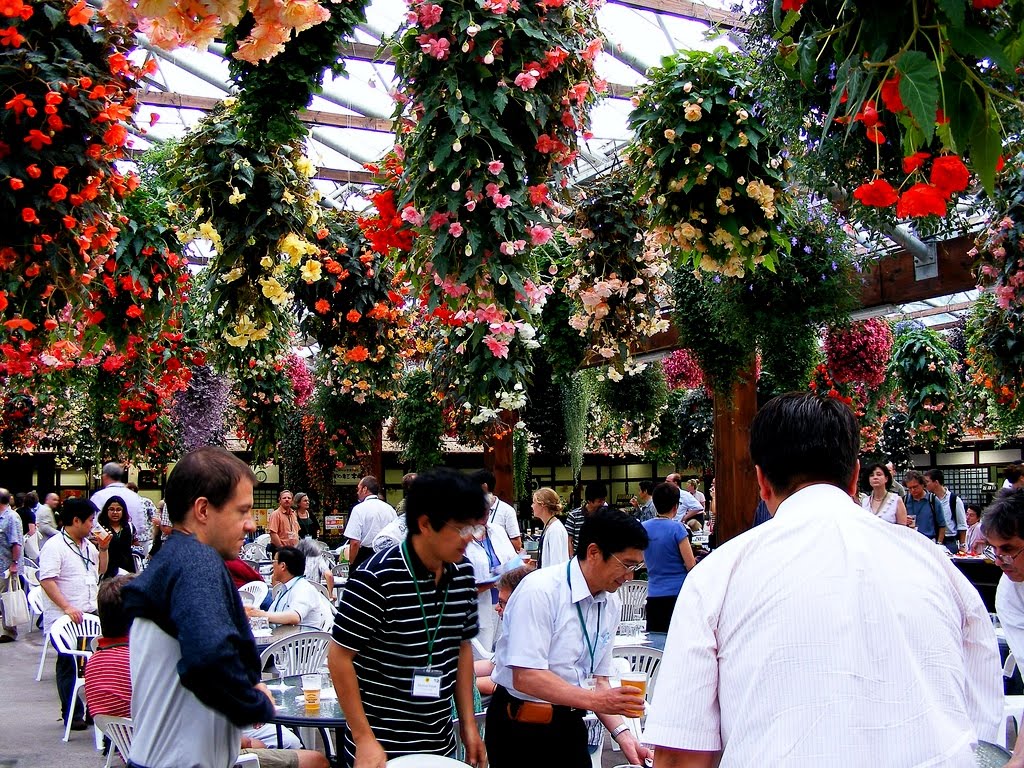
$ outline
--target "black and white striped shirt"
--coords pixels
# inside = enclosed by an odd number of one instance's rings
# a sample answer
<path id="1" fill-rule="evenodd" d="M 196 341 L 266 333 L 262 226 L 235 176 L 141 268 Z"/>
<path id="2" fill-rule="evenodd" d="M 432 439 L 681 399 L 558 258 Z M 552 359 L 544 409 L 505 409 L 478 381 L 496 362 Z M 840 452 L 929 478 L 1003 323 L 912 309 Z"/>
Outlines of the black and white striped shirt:
<path id="1" fill-rule="evenodd" d="M 363 707 L 370 727 L 390 759 L 405 754 L 449 754 L 455 747 L 452 725 L 452 705 L 460 645 L 477 635 L 477 596 L 472 566 L 466 559 L 457 564 L 446 564 L 440 582 L 435 584 L 434 577 L 419 560 L 411 543 L 407 549 L 420 588 L 431 636 L 438 625 L 439 611 L 443 608 L 443 618 L 433 646 L 432 659 L 428 659 L 427 629 L 417 592 L 399 545 L 376 553 L 351 575 L 342 596 L 333 632 L 334 641 L 356 653 L 354 663 Z M 412 698 L 413 671 L 429 667 L 443 671 L 439 698 Z M 355 749 L 350 730 L 345 730 L 344 747 L 349 766 L 353 761 Z"/>

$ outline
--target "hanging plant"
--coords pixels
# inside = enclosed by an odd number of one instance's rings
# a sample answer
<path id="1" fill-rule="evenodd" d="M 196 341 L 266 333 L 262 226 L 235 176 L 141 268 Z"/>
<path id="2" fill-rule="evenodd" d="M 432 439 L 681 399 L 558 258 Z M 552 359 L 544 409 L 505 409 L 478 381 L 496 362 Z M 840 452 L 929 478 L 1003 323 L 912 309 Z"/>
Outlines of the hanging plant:
<path id="1" fill-rule="evenodd" d="M 893 345 L 893 335 L 889 325 L 883 318 L 871 318 L 863 321 L 856 321 L 842 327 L 830 327 L 825 334 L 824 347 L 829 370 L 836 381 L 840 383 L 862 382 L 872 389 L 877 389 L 885 380 Z"/>
<path id="2" fill-rule="evenodd" d="M 938 333 L 927 329 L 913 329 L 897 335 L 890 368 L 891 374 L 896 376 L 905 399 L 908 420 L 907 427 L 911 443 L 926 450 L 940 449 L 949 444 L 958 431 L 961 405 L 959 376 L 956 370 L 956 354 Z"/>
<path id="3" fill-rule="evenodd" d="M 577 132 L 586 131 L 589 109 L 605 86 L 592 65 L 602 46 L 594 5 L 578 1 L 529 3 L 485 2 L 481 5 L 450 0 L 440 4 L 417 1 L 393 48 L 401 103 L 395 115 L 406 168 L 402 180 L 402 217 L 426 237 L 412 259 L 413 273 L 426 306 L 445 326 L 445 337 L 435 351 L 434 371 L 459 400 L 475 411 L 473 418 L 480 424 L 497 419 L 501 411 L 521 408 L 530 372 L 530 351 L 536 348 L 536 317 L 548 291 L 540 283 L 530 250 L 551 240 L 551 187 L 576 157 Z"/>
<path id="4" fill-rule="evenodd" d="M 226 377 L 216 372 L 208 365 L 198 365 L 192 369 L 188 386 L 176 394 L 171 410 L 171 417 L 175 424 L 181 453 L 186 453 L 206 445 L 224 445 L 227 437 L 227 412 L 229 401 L 230 382 Z"/>
<path id="5" fill-rule="evenodd" d="M 685 389 L 694 389 L 703 386 L 704 378 L 698 362 L 692 353 L 686 349 L 677 349 L 672 352 L 661 361 L 667 384 L 670 390 Z"/>
<path id="6" fill-rule="evenodd" d="M 764 130 L 745 59 L 720 47 L 711 52 L 688 51 L 663 59 L 662 66 L 648 71 L 649 82 L 638 89 L 629 121 L 635 137 L 626 151 L 628 161 L 636 168 L 636 198 L 650 201 L 651 230 L 649 247 L 663 250 L 677 264 L 737 278 L 763 262 L 771 270 L 788 247 L 775 225 L 783 195 L 783 158 Z"/>
<path id="7" fill-rule="evenodd" d="M 402 381 L 401 394 L 394 408 L 394 431 L 403 448 L 401 460 L 414 471 L 423 471 L 432 467 L 441 466 L 444 462 L 441 442 L 444 426 L 440 399 L 435 391 L 429 370 L 415 369 L 407 374 Z"/>
<path id="8" fill-rule="evenodd" d="M 570 465 L 573 471 L 573 482 L 577 483 L 582 468 L 587 434 L 587 417 L 590 405 L 591 392 L 583 372 L 577 372 L 562 386 L 562 410 L 564 417 L 564 425 Z"/>
<path id="9" fill-rule="evenodd" d="M 124 55 L 135 44 L 128 30 L 93 20 L 94 12 L 84 1 L 24 2 L 13 0 L 0 6 L 0 28 L 4 28 L 0 56 L 3 75 L 0 92 L 0 216 L 6 228 L 0 252 L 0 373 L 30 374 L 50 366 L 39 358 L 77 360 L 85 353 L 98 351 L 108 339 L 100 324 L 104 316 L 92 311 L 90 293 L 114 248 L 120 224 L 115 220 L 116 203 L 138 185 L 135 175 L 121 173 L 114 161 L 124 159 L 134 101 L 131 92 L 142 73 Z M 116 322 L 131 322 L 135 317 L 117 317 Z"/>
<path id="10" fill-rule="evenodd" d="M 525 429 L 515 429 L 513 433 L 513 497 L 517 507 L 520 500 L 528 496 L 530 488 L 529 438 Z"/>
<path id="11" fill-rule="evenodd" d="M 1020 27 L 1020 0 L 928 3 L 904 2 L 884 10 L 830 0 L 788 0 L 762 5 L 762 23 L 774 33 L 775 65 L 781 70 L 808 91 L 810 110 L 804 116 L 804 133 L 821 131 L 808 140 L 826 148 L 853 143 L 862 157 L 862 175 L 853 196 L 862 207 L 886 210 L 890 218 L 944 217 L 969 185 L 971 170 L 978 174 L 987 192 L 992 193 L 1004 138 L 1019 129 L 1022 104 L 1015 86 L 1019 81 L 1018 64 L 1024 54 L 1024 35 Z"/>
<path id="12" fill-rule="evenodd" d="M 669 322 L 659 314 L 670 290 L 663 277 L 668 267 L 658 250 L 645 248 L 644 234 L 647 224 L 646 206 L 631 200 L 635 181 L 622 170 L 605 175 L 585 188 L 577 202 L 573 226 L 576 233 L 568 238 L 573 260 L 562 291 L 574 300 L 574 311 L 568 322 L 586 340 L 590 357 L 608 365 L 607 376 L 616 380 L 637 370 L 631 355 L 651 337 L 668 329 Z"/>
<path id="13" fill-rule="evenodd" d="M 713 454 L 713 400 L 704 387 L 689 390 L 675 389 L 669 392 L 668 403 L 660 418 L 660 423 L 657 437 L 652 442 L 648 457 L 661 463 L 668 463 L 678 467 L 689 468 L 700 471 L 711 469 L 714 465 Z"/>
<path id="14" fill-rule="evenodd" d="M 600 404 L 603 409 L 626 421 L 648 424 L 655 423 L 666 404 L 668 391 L 663 371 L 659 365 L 645 364 L 633 375 L 618 381 L 602 375 L 599 371 L 595 371 L 595 402 Z"/>
<path id="15" fill-rule="evenodd" d="M 527 406 L 521 411 L 520 415 L 530 434 L 538 452 L 554 459 L 567 455 L 567 442 L 562 393 L 563 383 L 556 379 L 551 365 L 546 356 L 538 354 L 539 359 L 535 363 L 534 375 L 527 392 Z"/>
<path id="16" fill-rule="evenodd" d="M 789 251 L 780 256 L 776 271 L 758 270 L 742 280 L 688 270 L 676 272 L 674 283 L 675 307 L 674 321 L 680 332 L 680 343 L 694 354 L 709 386 L 719 395 L 728 396 L 734 383 L 753 362 L 755 349 L 759 351 L 764 368 L 772 377 L 771 387 L 802 389 L 817 359 L 817 348 L 809 342 L 821 326 L 844 318 L 853 305 L 858 265 L 852 243 L 832 214 L 823 208 L 800 204 L 787 211 L 780 234 L 786 238 Z"/>

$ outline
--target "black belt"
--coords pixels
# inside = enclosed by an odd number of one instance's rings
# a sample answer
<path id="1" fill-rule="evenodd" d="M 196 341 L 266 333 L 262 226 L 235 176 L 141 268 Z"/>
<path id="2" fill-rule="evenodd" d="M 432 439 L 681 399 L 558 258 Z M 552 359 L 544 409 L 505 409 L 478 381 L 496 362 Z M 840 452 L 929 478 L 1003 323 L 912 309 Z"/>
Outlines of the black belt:
<path id="1" fill-rule="evenodd" d="M 588 712 L 588 710 L 562 705 L 556 705 L 552 704 L 553 714 L 556 717 L 576 717 L 583 718 Z M 492 697 L 492 702 L 497 701 L 501 703 L 506 703 L 506 701 L 523 701 L 512 695 L 508 690 L 498 684 Z"/>

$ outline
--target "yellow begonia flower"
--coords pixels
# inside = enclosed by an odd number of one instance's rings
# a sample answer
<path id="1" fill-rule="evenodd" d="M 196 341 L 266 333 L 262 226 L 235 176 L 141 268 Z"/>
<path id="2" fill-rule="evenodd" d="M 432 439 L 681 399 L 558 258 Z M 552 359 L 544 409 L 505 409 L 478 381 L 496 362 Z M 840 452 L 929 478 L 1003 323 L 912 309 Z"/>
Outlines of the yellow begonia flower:
<path id="1" fill-rule="evenodd" d="M 301 156 L 294 164 L 296 171 L 308 178 L 314 176 L 317 170 L 314 163 L 306 156 Z"/>
<path id="2" fill-rule="evenodd" d="M 319 252 L 318 248 L 295 233 L 288 233 L 281 241 L 279 245 L 279 249 L 289 260 L 292 266 L 298 266 L 302 256 L 313 255 Z"/>
<path id="3" fill-rule="evenodd" d="M 241 267 L 237 267 L 226 273 L 220 278 L 223 283 L 230 283 L 239 279 L 243 275 L 244 271 Z"/>
<path id="4" fill-rule="evenodd" d="M 295 201 L 295 196 L 286 188 L 282 194 L 282 200 L 286 203 L 290 205 Z"/>
<path id="5" fill-rule="evenodd" d="M 303 265 L 301 271 L 301 277 L 308 283 L 312 283 L 321 279 L 322 275 L 322 265 L 320 261 L 314 260 L 308 260 Z"/>
<path id="6" fill-rule="evenodd" d="M 232 187 L 233 194 L 230 195 L 228 199 L 229 204 L 236 205 L 246 199 L 246 193 L 243 193 L 238 190 L 237 187 Z"/>
<path id="7" fill-rule="evenodd" d="M 274 266 L 274 260 L 268 255 L 263 257 L 260 261 L 260 265 L 265 269 L 272 269 Z"/>
<path id="8" fill-rule="evenodd" d="M 271 300 L 276 306 L 283 307 L 287 305 L 291 299 L 291 296 L 278 281 L 275 277 L 261 279 L 262 292 L 264 296 Z"/>

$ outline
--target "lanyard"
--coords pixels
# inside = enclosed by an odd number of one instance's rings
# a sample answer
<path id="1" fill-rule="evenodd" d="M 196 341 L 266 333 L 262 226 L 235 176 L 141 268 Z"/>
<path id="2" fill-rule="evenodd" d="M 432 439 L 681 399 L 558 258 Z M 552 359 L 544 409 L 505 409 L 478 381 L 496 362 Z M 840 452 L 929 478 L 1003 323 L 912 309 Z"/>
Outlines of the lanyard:
<path id="1" fill-rule="evenodd" d="M 591 641 L 584 618 L 583 613 L 578 602 L 575 605 L 583 636 L 585 640 L 590 660 L 590 676 L 594 675 L 594 669 L 596 650 L 596 645 Z M 571 587 L 570 568 L 572 560 L 567 563 L 566 573 L 567 583 L 570 590 L 570 600 L 571 598 Z M 600 633 L 602 603 L 598 603 L 598 609 L 597 632 Z"/>
<path id="2" fill-rule="evenodd" d="M 409 554 L 407 540 L 404 540 L 401 546 L 402 555 L 415 587 L 420 606 L 426 632 L 428 657 L 427 664 L 428 668 L 432 667 L 433 648 L 443 622 L 443 615 L 447 602 L 450 583 L 446 585 L 443 600 L 439 612 L 437 624 L 432 634 L 431 633 L 425 606 L 417 576 L 413 571 Z"/>
<path id="3" fill-rule="evenodd" d="M 283 590 L 283 592 L 275 599 L 271 608 L 271 612 L 276 612 L 279 607 L 281 602 L 298 582 L 299 580 L 304 578 L 304 576 L 296 577 L 295 582 Z"/>
<path id="4" fill-rule="evenodd" d="M 497 510 L 500 503 L 500 498 L 495 497 L 495 501 L 493 506 L 491 510 L 489 522 L 494 522 Z"/>
<path id="5" fill-rule="evenodd" d="M 87 554 L 83 554 L 80 548 L 74 545 L 71 539 L 62 530 L 62 536 L 66 544 L 82 561 L 87 571 L 93 563 Z"/>

